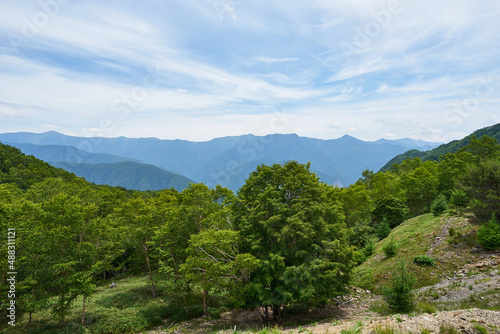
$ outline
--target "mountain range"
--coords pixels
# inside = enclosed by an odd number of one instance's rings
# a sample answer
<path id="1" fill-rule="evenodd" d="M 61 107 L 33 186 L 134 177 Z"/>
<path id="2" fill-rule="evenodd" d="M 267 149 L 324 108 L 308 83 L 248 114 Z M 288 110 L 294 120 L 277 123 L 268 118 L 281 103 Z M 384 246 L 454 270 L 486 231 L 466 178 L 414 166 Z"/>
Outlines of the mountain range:
<path id="1" fill-rule="evenodd" d="M 33 133 L 25 132 L 0 134 L 0 141 L 19 148 L 23 152 L 84 177 L 91 182 L 125 186 L 129 188 L 143 190 L 154 185 L 165 188 L 174 187 L 172 183 L 160 183 L 160 168 L 175 184 L 175 188 L 181 190 L 191 182 L 202 182 L 212 187 L 218 184 L 236 190 L 243 184 L 250 173 L 260 164 L 269 164 L 295 160 L 301 163 L 311 162 L 311 168 L 324 182 L 340 186 L 346 186 L 355 182 L 364 170 L 378 170 L 395 156 L 413 149 L 428 150 L 436 147 L 441 143 L 431 143 L 407 138 L 396 140 L 381 139 L 373 142 L 363 141 L 347 135 L 337 139 L 325 140 L 303 137 L 293 134 L 274 134 L 266 136 L 247 135 L 217 138 L 206 142 L 195 142 L 183 140 L 163 140 L 155 138 L 131 138 L 121 137 L 113 138 L 95 137 L 91 138 L 70 136 L 53 131 L 42 133 Z M 148 174 L 148 179 L 140 177 Z M 126 183 L 130 179 L 136 180 Z"/>

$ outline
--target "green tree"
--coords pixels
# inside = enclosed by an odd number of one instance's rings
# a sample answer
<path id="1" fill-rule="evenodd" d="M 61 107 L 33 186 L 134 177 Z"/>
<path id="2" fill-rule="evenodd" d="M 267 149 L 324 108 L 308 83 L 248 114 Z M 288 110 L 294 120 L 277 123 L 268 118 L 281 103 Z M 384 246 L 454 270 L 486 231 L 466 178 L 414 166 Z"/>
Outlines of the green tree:
<path id="1" fill-rule="evenodd" d="M 461 187 L 466 193 L 471 200 L 469 205 L 476 218 L 482 221 L 487 221 L 493 213 L 498 221 L 500 218 L 500 159 L 495 158 L 487 160 L 483 160 L 476 165 L 470 165 L 467 172 L 463 177 L 461 181 Z"/>
<path id="2" fill-rule="evenodd" d="M 385 220 L 383 220 L 377 227 L 375 231 L 375 232 L 377 236 L 380 240 L 385 239 L 391 233 L 391 229 L 387 221 Z"/>
<path id="3" fill-rule="evenodd" d="M 495 138 L 490 137 L 484 134 L 479 140 L 476 136 L 472 136 L 468 145 L 462 148 L 458 151 L 459 153 L 464 152 L 469 152 L 475 156 L 479 157 L 481 160 L 485 160 L 493 158 L 500 158 L 500 146 L 498 142 Z"/>
<path id="4" fill-rule="evenodd" d="M 478 241 L 481 246 L 486 249 L 490 250 L 499 249 L 500 247 L 500 223 L 493 214 L 488 223 L 481 226 L 478 231 L 477 236 Z"/>
<path id="5" fill-rule="evenodd" d="M 149 277 L 151 295 L 155 298 L 157 294 L 155 290 L 157 283 L 154 276 L 157 269 L 157 264 L 153 262 L 155 248 L 152 243 L 152 239 L 156 230 L 163 224 L 164 217 L 158 214 L 157 208 L 152 200 L 137 197 L 131 199 L 115 210 L 113 217 L 119 221 L 125 230 L 124 234 L 127 238 L 127 244 L 133 247 L 139 256 Z"/>
<path id="6" fill-rule="evenodd" d="M 390 227 L 395 227 L 403 222 L 407 211 L 407 208 L 404 201 L 391 195 L 386 195 L 375 200 L 375 208 L 372 214 L 373 218 L 376 223 L 380 223 L 385 220 L 389 223 Z"/>
<path id="7" fill-rule="evenodd" d="M 271 166 L 261 165 L 252 173 L 238 193 L 238 198 L 234 206 L 236 229 L 240 232 L 243 252 L 248 252 L 260 260 L 259 265 L 245 289 L 249 303 L 266 307 L 272 306 L 274 317 L 279 315 L 282 306 L 298 303 L 319 304 L 344 291 L 349 281 L 351 270 L 354 265 L 354 249 L 348 243 L 348 232 L 343 221 L 343 216 L 339 199 L 327 197 L 329 186 L 320 183 L 317 176 L 309 171 L 310 164 L 305 165 L 292 161 L 283 165 L 275 164 Z"/>
<path id="8" fill-rule="evenodd" d="M 437 163 L 433 161 L 427 161 L 412 171 L 404 173 L 400 176 L 400 183 L 406 194 L 406 204 L 409 210 L 410 215 L 414 216 L 425 213 L 430 211 L 430 207 L 432 202 L 437 195 L 438 187 L 438 177 L 437 179 L 438 172 Z"/>
<path id="9" fill-rule="evenodd" d="M 233 282 L 247 283 L 250 281 L 251 273 L 256 267 L 258 263 L 257 259 L 253 256 L 249 254 L 240 254 L 239 249 L 239 236 L 237 231 L 229 230 L 217 230 L 209 229 L 191 236 L 187 251 L 189 255 L 185 263 L 181 265 L 181 270 L 189 280 L 197 281 L 202 286 L 202 298 L 203 314 L 208 315 L 208 294 L 211 290 L 227 288 Z M 233 291 L 233 295 L 237 295 L 238 291 Z"/>
<path id="10" fill-rule="evenodd" d="M 444 194 L 440 194 L 433 202 L 431 206 L 431 212 L 432 212 L 434 216 L 439 216 L 445 212 L 448 208 L 448 202 Z"/>
<path id="11" fill-rule="evenodd" d="M 381 288 L 384 300 L 386 301 L 391 309 L 398 312 L 407 312 L 412 310 L 414 306 L 414 295 L 412 290 L 416 280 L 414 273 L 407 269 L 405 262 L 401 261 L 394 272 L 392 274 L 389 286 L 384 286 Z"/>

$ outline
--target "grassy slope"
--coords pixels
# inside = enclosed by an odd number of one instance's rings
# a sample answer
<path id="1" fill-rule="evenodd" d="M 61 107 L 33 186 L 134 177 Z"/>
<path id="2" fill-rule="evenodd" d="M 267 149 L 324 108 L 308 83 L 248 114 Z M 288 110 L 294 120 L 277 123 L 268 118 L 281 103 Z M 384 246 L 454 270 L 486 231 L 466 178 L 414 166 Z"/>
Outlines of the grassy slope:
<path id="1" fill-rule="evenodd" d="M 415 272 L 417 280 L 416 287 L 427 286 L 438 282 L 452 274 L 471 261 L 475 261 L 477 256 L 470 252 L 471 247 L 476 246 L 475 235 L 478 226 L 471 225 L 465 218 L 446 215 L 439 217 L 435 217 L 431 214 L 426 214 L 405 221 L 393 230 L 389 237 L 376 243 L 376 248 L 373 256 L 364 263 L 354 270 L 353 284 L 360 287 L 377 290 L 380 285 L 386 284 L 390 276 L 391 271 L 399 261 L 404 260 L 410 269 Z M 396 256 L 392 258 L 386 258 L 382 250 L 384 245 L 389 241 L 392 236 L 398 245 L 398 251 Z M 426 255 L 437 259 L 435 267 L 424 267 L 416 264 L 412 261 L 416 255 Z M 449 236 L 451 227 L 453 236 Z"/>
<path id="2" fill-rule="evenodd" d="M 184 309 L 177 306 L 181 301 L 170 295 L 168 299 L 160 297 L 155 299 L 151 297 L 150 290 L 146 277 L 129 277 L 116 281 L 119 286 L 115 289 L 110 289 L 106 286 L 99 287 L 86 306 L 85 324 L 89 331 L 84 333 L 134 333 L 144 331 L 164 324 L 166 319 L 173 321 L 181 321 L 186 319 Z M 81 324 L 82 296 L 73 303 L 70 313 L 66 319 L 67 327 L 60 328 L 59 322 L 48 308 L 34 314 L 32 328 L 28 328 L 28 318 L 26 314 L 21 318 L 16 319 L 16 327 L 7 328 L 10 333 L 45 333 L 72 334 L 83 333 L 79 327 L 73 324 Z M 157 292 L 162 292 L 160 287 Z"/>

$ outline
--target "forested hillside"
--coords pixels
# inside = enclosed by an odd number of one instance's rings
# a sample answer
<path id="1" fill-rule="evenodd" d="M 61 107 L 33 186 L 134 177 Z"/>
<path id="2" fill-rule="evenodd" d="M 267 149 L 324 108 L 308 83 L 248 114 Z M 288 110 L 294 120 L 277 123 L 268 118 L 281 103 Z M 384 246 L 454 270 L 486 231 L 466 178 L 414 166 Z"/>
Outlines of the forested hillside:
<path id="1" fill-rule="evenodd" d="M 90 164 L 84 163 L 56 162 L 51 162 L 51 165 L 64 169 L 86 179 L 89 182 L 102 185 L 119 186 L 129 189 L 144 191 L 149 190 L 158 190 L 172 188 L 181 191 L 188 187 L 190 183 L 195 182 L 177 174 L 171 173 L 155 166 L 128 161 L 123 162 Z"/>
<path id="2" fill-rule="evenodd" d="M 448 153 L 438 161 L 423 161 L 419 158 L 408 159 L 384 172 L 365 171 L 362 178 L 350 187 L 339 188 L 322 183 L 310 169 L 310 165 L 291 161 L 283 164 L 259 165 L 249 176 L 237 193 L 220 186 L 210 188 L 202 184 L 192 184 L 181 192 L 171 189 L 154 192 L 141 192 L 94 185 L 5 145 L 0 145 L 0 219 L 3 239 L 9 231 L 15 231 L 15 258 L 1 257 L 0 295 L 2 326 L 8 326 L 7 307 L 12 300 L 8 295 L 7 272 L 16 271 L 16 319 L 19 325 L 9 329 L 20 333 L 55 330 L 70 333 L 131 333 L 145 331 L 164 324 L 166 318 L 172 323 L 205 314 L 215 316 L 228 309 L 264 308 L 267 319 L 283 317 L 336 302 L 334 298 L 345 293 L 351 281 L 353 269 L 372 255 L 374 239 L 383 238 L 406 219 L 430 212 L 439 215 L 448 208 L 472 213 L 478 223 L 494 230 L 500 218 L 500 144 L 490 137 L 471 138 L 469 145 L 454 153 Z M 150 295 L 134 309 L 125 308 L 128 295 L 110 293 L 106 302 L 93 300 L 93 294 L 114 279 L 139 276 L 137 289 Z M 8 243 L 2 242 L 0 251 L 7 255 Z M 487 247 L 498 247 L 487 238 Z"/>
<path id="3" fill-rule="evenodd" d="M 414 149 L 398 155 L 386 163 L 381 169 L 381 171 L 386 171 L 395 163 L 400 163 L 404 160 L 417 157 L 424 161 L 431 160 L 437 161 L 442 156 L 448 153 L 454 153 L 463 147 L 468 145 L 473 137 L 481 138 L 483 136 L 487 136 L 500 141 L 500 123 L 495 125 L 480 129 L 460 140 L 454 140 L 449 143 L 441 145 L 438 147 L 427 151 L 423 151 Z"/>

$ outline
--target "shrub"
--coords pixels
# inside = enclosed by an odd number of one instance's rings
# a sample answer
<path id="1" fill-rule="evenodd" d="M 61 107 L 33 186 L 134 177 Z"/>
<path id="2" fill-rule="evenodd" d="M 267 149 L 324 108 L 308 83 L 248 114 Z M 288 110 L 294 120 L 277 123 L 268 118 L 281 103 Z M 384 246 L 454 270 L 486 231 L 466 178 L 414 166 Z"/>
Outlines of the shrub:
<path id="1" fill-rule="evenodd" d="M 363 254 L 366 258 L 368 258 L 372 255 L 373 255 L 375 249 L 375 245 L 372 239 L 371 238 L 361 250 Z"/>
<path id="2" fill-rule="evenodd" d="M 438 216 L 445 212 L 448 208 L 448 204 L 446 198 L 443 194 L 440 194 L 433 202 L 431 206 L 431 212 L 435 215 L 433 216 Z"/>
<path id="3" fill-rule="evenodd" d="M 435 262 L 437 260 L 433 258 L 428 256 L 420 255 L 414 257 L 414 262 L 423 266 L 435 266 Z"/>
<path id="4" fill-rule="evenodd" d="M 460 207 L 465 207 L 469 204 L 469 199 L 464 191 L 459 189 L 455 189 L 452 193 L 449 201 L 453 206 Z"/>
<path id="5" fill-rule="evenodd" d="M 415 281 L 415 277 L 414 273 L 408 270 L 404 261 L 401 261 L 392 275 L 388 286 L 382 286 L 381 289 L 383 296 L 383 298 L 387 303 L 391 310 L 399 312 L 407 312 L 412 310 L 415 306 L 414 295 L 412 291 Z"/>
<path id="6" fill-rule="evenodd" d="M 384 245 L 382 249 L 386 257 L 389 258 L 394 257 L 397 253 L 397 246 L 395 240 L 394 242 L 394 238 L 391 237 L 391 239 L 387 241 Z"/>
<path id="7" fill-rule="evenodd" d="M 125 309 L 121 310 L 114 308 L 105 311 L 105 314 L 98 314 L 96 323 L 91 326 L 92 333 L 101 334 L 124 333 L 135 333 L 143 331 L 148 328 L 148 323 L 138 311 L 134 309 Z"/>
<path id="8" fill-rule="evenodd" d="M 487 224 L 481 226 L 478 231 L 477 234 L 478 243 L 485 249 L 492 250 L 500 248 L 500 223 L 496 220 L 494 214 Z"/>
<path id="9" fill-rule="evenodd" d="M 391 233 L 391 229 L 387 221 L 385 220 L 383 220 L 377 227 L 375 232 L 377 236 L 381 240 L 387 237 Z"/>

